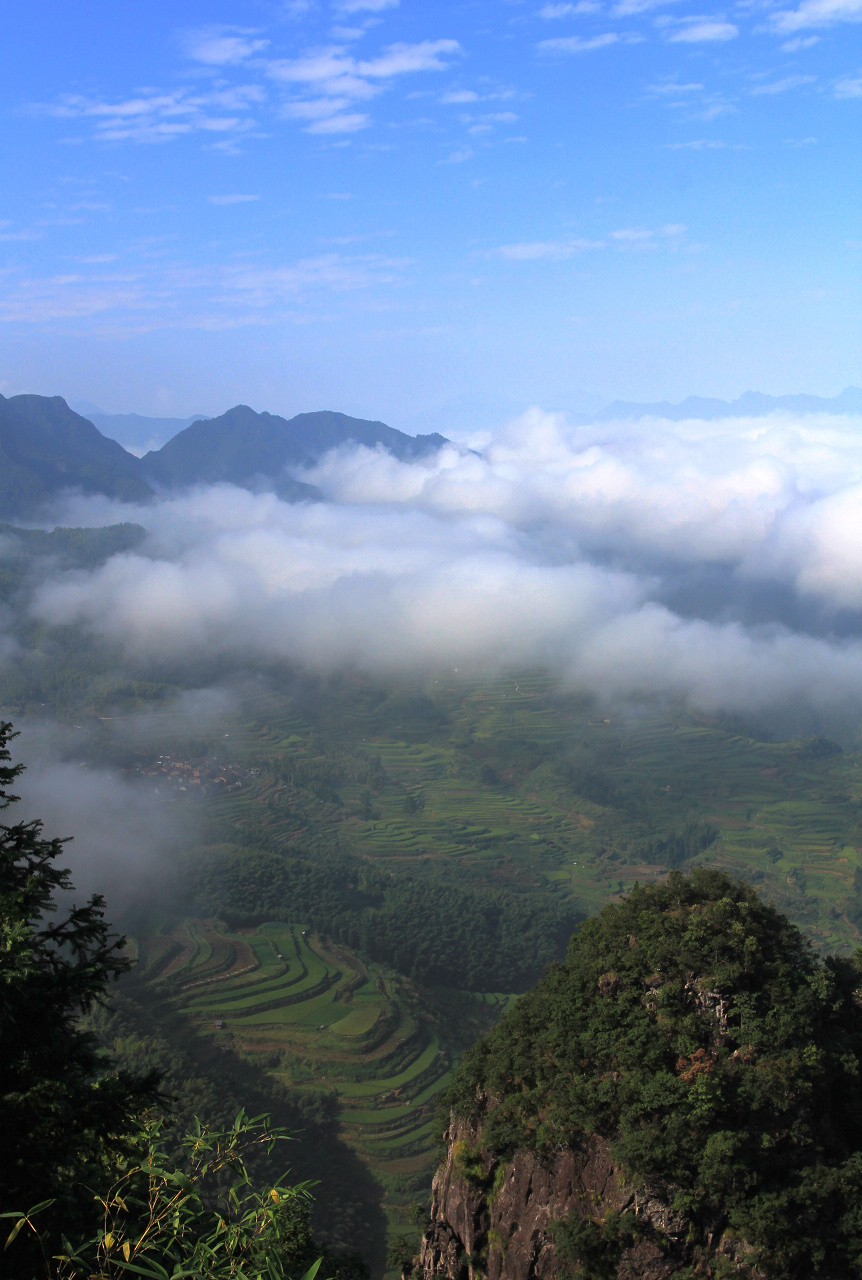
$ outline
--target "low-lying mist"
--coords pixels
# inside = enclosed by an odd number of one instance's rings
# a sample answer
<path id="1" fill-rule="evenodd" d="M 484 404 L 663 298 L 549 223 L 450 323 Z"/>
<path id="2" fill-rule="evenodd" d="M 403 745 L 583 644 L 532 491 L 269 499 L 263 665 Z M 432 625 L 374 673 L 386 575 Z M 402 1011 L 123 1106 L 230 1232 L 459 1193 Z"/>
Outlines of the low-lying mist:
<path id="1" fill-rule="evenodd" d="M 323 673 L 349 663 L 379 675 L 446 668 L 477 675 L 517 666 L 547 666 L 572 687 L 606 699 L 668 696 L 709 712 L 761 713 L 792 702 L 827 712 L 862 707 L 862 427 L 860 419 L 810 416 L 678 422 L 654 420 L 569 428 L 562 416 L 532 410 L 491 438 L 404 463 L 381 450 L 340 448 L 304 475 L 325 493 L 324 503 L 291 505 L 273 495 L 222 485 L 167 497 L 147 508 L 70 496 L 54 514 L 58 522 L 87 526 L 134 520 L 149 530 L 145 542 L 92 570 L 57 572 L 43 582 L 27 606 L 33 618 L 53 626 L 75 625 L 120 647 L 130 658 L 248 663 L 284 658 Z"/>

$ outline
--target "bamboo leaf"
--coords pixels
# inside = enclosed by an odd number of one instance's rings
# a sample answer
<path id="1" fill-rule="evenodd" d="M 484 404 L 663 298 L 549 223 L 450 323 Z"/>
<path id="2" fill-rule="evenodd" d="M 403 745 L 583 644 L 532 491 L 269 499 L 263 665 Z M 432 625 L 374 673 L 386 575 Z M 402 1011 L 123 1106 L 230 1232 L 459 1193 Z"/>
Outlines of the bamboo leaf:
<path id="1" fill-rule="evenodd" d="M 306 1272 L 302 1278 L 302 1280 L 314 1280 L 323 1261 L 322 1256 L 316 1260 Z"/>
<path id="2" fill-rule="evenodd" d="M 4 1250 L 8 1249 L 19 1233 L 21 1229 L 28 1221 L 26 1216 L 23 1216 L 18 1219 L 6 1240 Z"/>

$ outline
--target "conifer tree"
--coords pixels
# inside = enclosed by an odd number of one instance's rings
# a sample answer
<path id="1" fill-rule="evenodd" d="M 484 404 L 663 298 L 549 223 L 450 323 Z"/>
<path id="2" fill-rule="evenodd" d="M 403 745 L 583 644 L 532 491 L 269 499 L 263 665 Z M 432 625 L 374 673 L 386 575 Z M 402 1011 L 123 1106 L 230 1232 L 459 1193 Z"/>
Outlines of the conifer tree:
<path id="1" fill-rule="evenodd" d="M 124 938 L 112 933 L 104 918 L 105 900 L 97 894 L 81 905 L 58 902 L 74 891 L 69 870 L 56 865 L 66 841 L 45 838 L 40 820 L 0 824 L 0 1157 L 0 1209 L 26 1212 L 38 1202 L 54 1201 L 40 1218 L 40 1231 L 50 1239 L 60 1223 L 66 1236 L 90 1230 L 94 1186 L 105 1183 L 134 1145 L 140 1114 L 158 1098 L 156 1077 L 113 1071 L 93 1036 L 79 1026 L 80 1018 L 105 997 L 108 986 L 128 968 Z M 19 798 L 9 790 L 24 766 L 10 763 L 11 724 L 0 721 L 0 809 L 7 809 Z"/>

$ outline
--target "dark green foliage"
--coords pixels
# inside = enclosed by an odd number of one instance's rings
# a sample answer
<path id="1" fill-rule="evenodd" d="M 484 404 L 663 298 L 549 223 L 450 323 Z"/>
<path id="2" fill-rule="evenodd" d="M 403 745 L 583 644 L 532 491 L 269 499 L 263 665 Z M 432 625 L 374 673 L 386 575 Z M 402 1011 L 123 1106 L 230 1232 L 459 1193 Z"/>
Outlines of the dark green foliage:
<path id="1" fill-rule="evenodd" d="M 805 740 L 800 749 L 800 753 L 815 759 L 825 759 L 837 755 L 843 754 L 843 749 L 840 744 L 821 735 Z"/>
<path id="2" fill-rule="evenodd" d="M 398 1234 L 391 1239 L 387 1252 L 387 1269 L 403 1274 L 411 1269 L 414 1258 L 418 1251 L 416 1240 L 410 1240 L 407 1236 Z"/>
<path id="3" fill-rule="evenodd" d="M 698 1229 L 726 1214 L 729 1227 L 757 1251 L 768 1274 L 776 1276 L 862 1276 L 862 1241 L 858 1229 L 862 1166 L 862 1015 L 857 962 L 816 956 L 801 933 L 746 885 L 715 871 L 698 870 L 689 878 L 673 872 L 666 884 L 634 889 L 622 903 L 608 906 L 573 937 L 565 963 L 555 967 L 464 1060 L 445 1104 L 483 1121 L 483 1143 L 503 1156 L 522 1146 L 540 1150 L 562 1141 L 573 1145 L 594 1132 L 610 1139 L 615 1157 L 631 1176 L 662 1190 Z"/>
<path id="4" fill-rule="evenodd" d="M 103 1180 L 134 1146 L 137 1116 L 158 1097 L 155 1078 L 112 1071 L 94 1036 L 78 1027 L 78 1019 L 104 997 L 106 986 L 128 968 L 123 939 L 110 933 L 100 896 L 57 914 L 57 898 L 72 892 L 69 872 L 54 865 L 64 842 L 43 840 L 39 821 L 0 826 L 0 1114 L 2 1118 L 2 1148 L 0 1152 L 0 1206 L 25 1210 L 49 1197 L 55 1202 L 44 1218 L 49 1235 L 60 1221 L 69 1235 L 86 1225 L 92 1212 L 92 1198 L 84 1184 Z M 10 724 L 0 722 L 0 810 L 17 799 L 8 791 L 22 767 L 9 765 Z"/>
<path id="5" fill-rule="evenodd" d="M 266 1117 L 248 1119 L 243 1111 L 222 1132 L 196 1124 L 172 1152 L 168 1151 L 161 1120 L 150 1119 L 142 1129 L 140 1158 L 128 1161 L 109 1185 L 99 1188 L 94 1197 L 99 1210 L 95 1234 L 83 1242 L 64 1240 L 62 1248 L 50 1257 L 41 1230 L 41 1213 L 36 1209 L 14 1218 L 13 1233 L 32 1232 L 43 1246 L 45 1280 L 126 1280 L 130 1273 L 154 1280 L 167 1280 L 170 1274 L 193 1280 L 299 1280 L 313 1280 L 321 1264 L 309 1226 L 309 1189 L 303 1184 L 287 1186 L 280 1179 L 262 1191 L 254 1188 L 247 1164 L 249 1154 L 262 1149 L 270 1151 L 289 1135 L 271 1128 Z"/>
<path id="6" fill-rule="evenodd" d="M 193 876 L 199 914 L 223 917 L 232 927 L 277 919 L 299 919 L 375 960 L 388 963 L 415 980 L 428 985 L 458 986 L 473 990 L 523 990 L 560 953 L 580 914 L 570 897 L 533 893 L 446 885 L 423 869 L 387 871 L 345 854 L 296 857 L 268 851 L 224 846 L 210 851 L 197 863 Z"/>
<path id="7" fill-rule="evenodd" d="M 688 821 L 680 831 L 671 831 L 665 837 L 646 841 L 633 847 L 630 855 L 637 860 L 660 865 L 672 869 L 680 869 L 686 861 L 706 851 L 718 839 L 719 831 L 715 825 L 702 821 Z"/>
<path id="8" fill-rule="evenodd" d="M 616 1280 L 619 1261 L 623 1250 L 633 1245 L 639 1234 L 639 1223 L 634 1214 L 620 1214 L 610 1210 L 604 1218 L 587 1218 L 571 1213 L 564 1219 L 551 1224 L 551 1233 L 558 1255 L 562 1258 L 574 1280 Z"/>

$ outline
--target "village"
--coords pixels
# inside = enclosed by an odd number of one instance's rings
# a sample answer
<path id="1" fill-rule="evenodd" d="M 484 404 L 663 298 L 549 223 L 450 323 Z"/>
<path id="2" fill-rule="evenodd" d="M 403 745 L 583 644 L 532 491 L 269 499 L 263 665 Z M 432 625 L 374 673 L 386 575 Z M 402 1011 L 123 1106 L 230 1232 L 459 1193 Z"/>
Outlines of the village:
<path id="1" fill-rule="evenodd" d="M 139 767 L 136 771 L 140 776 L 150 779 L 155 783 L 155 793 L 160 794 L 170 791 L 178 795 L 197 796 L 219 795 L 239 791 L 251 778 L 259 773 L 259 769 L 243 770 L 234 765 L 225 765 L 210 759 L 188 761 L 174 759 L 167 755 L 160 755 L 153 764 Z"/>

